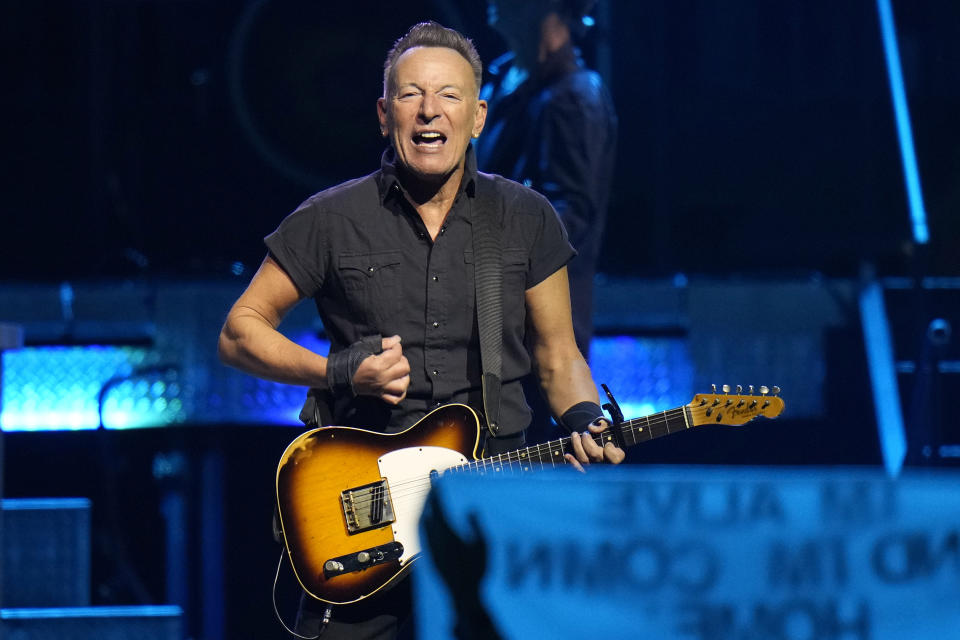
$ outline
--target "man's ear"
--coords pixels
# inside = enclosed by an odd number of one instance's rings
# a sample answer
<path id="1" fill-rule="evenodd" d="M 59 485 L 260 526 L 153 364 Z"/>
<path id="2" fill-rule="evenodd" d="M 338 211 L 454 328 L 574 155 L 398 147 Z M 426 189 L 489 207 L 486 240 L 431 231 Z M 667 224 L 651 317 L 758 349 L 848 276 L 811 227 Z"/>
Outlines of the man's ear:
<path id="1" fill-rule="evenodd" d="M 488 109 L 487 101 L 478 99 L 474 126 L 472 130 L 472 138 L 478 138 L 484 127 L 487 114 L 487 107 Z"/>
<path id="2" fill-rule="evenodd" d="M 382 97 L 377 99 L 377 106 L 378 118 L 380 125 L 380 135 L 386 137 L 389 129 L 388 122 L 387 104 L 385 98 Z"/>

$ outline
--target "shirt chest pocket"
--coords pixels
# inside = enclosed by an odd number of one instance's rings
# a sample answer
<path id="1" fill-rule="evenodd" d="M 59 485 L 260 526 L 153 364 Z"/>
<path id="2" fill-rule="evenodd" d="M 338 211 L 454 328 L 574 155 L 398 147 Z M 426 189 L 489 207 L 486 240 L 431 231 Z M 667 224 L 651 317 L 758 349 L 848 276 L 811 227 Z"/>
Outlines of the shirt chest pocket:
<path id="1" fill-rule="evenodd" d="M 503 274 L 503 292 L 505 309 L 518 310 L 518 304 L 520 313 L 525 309 L 523 295 L 526 288 L 526 276 L 528 269 L 528 257 L 526 249 L 518 248 L 505 248 L 502 256 Z M 474 281 L 475 273 L 474 256 L 473 251 L 464 251 L 464 260 L 467 268 L 470 290 L 465 297 L 470 307 L 475 306 L 475 286 Z"/>
<path id="2" fill-rule="evenodd" d="M 338 274 L 347 303 L 355 317 L 362 320 L 372 329 L 381 329 L 384 321 L 395 315 L 400 299 L 400 283 L 401 251 L 396 251 L 362 254 L 340 255 L 337 260 Z"/>

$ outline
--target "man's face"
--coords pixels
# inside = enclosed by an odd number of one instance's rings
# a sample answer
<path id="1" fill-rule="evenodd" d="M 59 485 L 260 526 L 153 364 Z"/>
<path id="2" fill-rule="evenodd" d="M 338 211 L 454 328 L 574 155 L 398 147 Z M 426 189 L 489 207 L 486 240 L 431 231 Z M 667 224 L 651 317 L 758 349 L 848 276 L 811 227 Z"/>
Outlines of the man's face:
<path id="1" fill-rule="evenodd" d="M 378 99 L 378 112 L 381 126 L 389 136 L 401 164 L 413 174 L 431 182 L 442 181 L 462 170 L 466 151 L 472 136 L 479 135 L 485 120 L 487 103 L 477 99 L 477 89 L 472 69 L 468 61 L 454 50 L 441 47 L 417 47 L 402 53 L 395 66 L 391 94 Z"/>

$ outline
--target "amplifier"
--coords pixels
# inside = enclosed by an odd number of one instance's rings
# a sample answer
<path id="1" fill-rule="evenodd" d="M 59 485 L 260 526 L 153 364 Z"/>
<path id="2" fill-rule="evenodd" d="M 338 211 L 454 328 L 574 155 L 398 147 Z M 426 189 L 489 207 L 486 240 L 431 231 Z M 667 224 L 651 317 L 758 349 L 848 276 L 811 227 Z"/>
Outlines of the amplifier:
<path id="1" fill-rule="evenodd" d="M 2 554 L 2 606 L 9 608 L 32 607 L 82 607 L 90 604 L 90 500 L 83 498 L 32 498 L 28 499 L 6 499 L 2 500 L 4 534 Z"/>
<path id="2" fill-rule="evenodd" d="M 175 606 L 114 606 L 110 607 L 43 608 L 0 609 L 0 635 L 6 640 L 108 640 L 183 640 L 182 610 Z"/>

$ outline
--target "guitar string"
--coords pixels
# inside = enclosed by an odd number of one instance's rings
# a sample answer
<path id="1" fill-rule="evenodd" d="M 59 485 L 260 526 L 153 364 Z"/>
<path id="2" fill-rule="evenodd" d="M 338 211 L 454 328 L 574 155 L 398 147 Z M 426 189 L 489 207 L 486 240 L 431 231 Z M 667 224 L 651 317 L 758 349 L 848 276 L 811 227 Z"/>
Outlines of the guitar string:
<path id="1" fill-rule="evenodd" d="M 570 436 L 560 439 L 520 449 L 500 455 L 467 462 L 447 468 L 442 472 L 479 472 L 484 473 L 489 470 L 494 473 L 513 472 L 525 473 L 537 464 L 541 470 L 549 466 L 555 468 L 560 464 L 564 465 L 568 464 L 565 458 L 555 456 L 556 452 L 565 453 L 570 450 Z M 639 442 L 636 436 L 648 426 L 648 434 L 656 431 L 655 427 L 668 426 L 665 432 L 646 437 L 650 439 L 671 433 L 669 423 L 684 414 L 685 406 L 656 414 L 624 422 L 620 428 L 624 430 L 629 429 L 634 438 L 632 444 Z M 413 477 L 390 485 L 390 498 L 395 501 L 400 501 L 409 496 L 419 497 L 433 485 L 430 475 Z M 362 508 L 383 498 L 371 496 L 364 499 L 356 500 L 353 506 Z M 602 445 L 602 434 L 592 434 L 596 443 Z M 634 425 L 641 422 L 645 425 L 634 430 Z M 513 468 L 515 463 L 521 465 L 520 469 Z"/>
<path id="2" fill-rule="evenodd" d="M 463 463 L 444 469 L 441 473 L 477 472 L 484 473 L 489 470 L 495 473 L 527 473 L 538 465 L 540 471 L 547 467 L 556 468 L 559 464 L 568 464 L 564 457 L 555 457 L 556 452 L 565 453 L 569 451 L 570 436 L 501 454 Z M 631 445 L 650 440 L 706 423 L 715 410 L 719 413 L 730 405 L 710 404 L 703 402 L 697 406 L 688 405 L 625 421 L 620 425 L 622 434 L 632 436 Z M 418 476 L 390 485 L 390 498 L 394 501 L 402 501 L 409 497 L 421 497 L 432 485 L 433 479 L 428 475 Z M 363 508 L 383 498 L 373 496 L 353 502 L 355 507 Z M 671 431 L 669 426 L 679 418 L 684 420 L 681 428 Z M 594 441 L 602 446 L 602 434 L 593 434 Z M 688 411 L 694 422 L 688 423 L 684 418 L 684 411 Z M 657 432 L 659 427 L 666 427 L 665 431 Z M 646 429 L 645 437 L 637 438 Z M 751 396 L 740 396 L 745 399 L 756 398 Z M 519 469 L 514 468 L 514 464 L 520 465 Z M 535 452 L 536 458 L 530 453 Z"/>
<path id="3" fill-rule="evenodd" d="M 488 469 L 494 473 L 501 473 L 505 471 L 525 473 L 539 465 L 540 470 L 568 464 L 563 456 L 556 457 L 556 452 L 565 453 L 570 451 L 570 436 L 563 438 L 523 448 L 507 453 L 455 465 L 443 470 L 442 473 L 475 472 L 485 473 Z M 633 440 L 630 444 L 635 444 L 644 439 L 651 439 L 672 433 L 669 427 L 671 422 L 683 416 L 685 410 L 702 412 L 701 407 L 691 408 L 687 406 L 664 411 L 660 413 L 629 420 L 621 424 L 622 432 L 631 434 Z M 430 488 L 433 481 L 430 475 L 413 477 L 390 485 L 390 498 L 394 501 L 399 501 L 411 496 L 418 497 Z M 383 497 L 371 496 L 355 500 L 353 504 L 355 508 L 364 508 Z M 602 446 L 602 434 L 593 434 L 594 441 Z M 667 426 L 665 431 L 656 434 L 656 427 Z M 638 439 L 638 434 L 643 433 L 647 429 L 647 437 Z M 515 469 L 514 464 L 522 465 L 520 469 Z"/>

